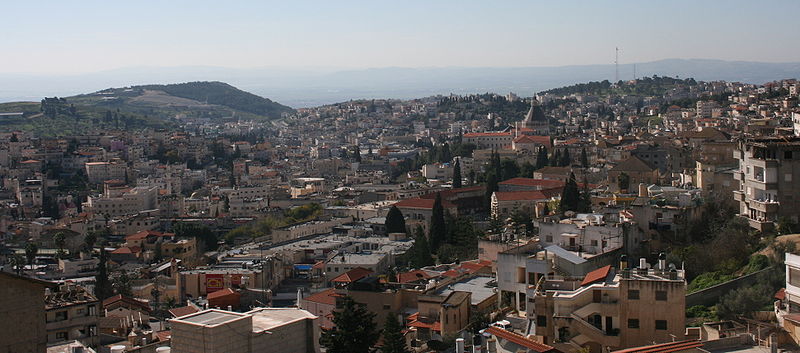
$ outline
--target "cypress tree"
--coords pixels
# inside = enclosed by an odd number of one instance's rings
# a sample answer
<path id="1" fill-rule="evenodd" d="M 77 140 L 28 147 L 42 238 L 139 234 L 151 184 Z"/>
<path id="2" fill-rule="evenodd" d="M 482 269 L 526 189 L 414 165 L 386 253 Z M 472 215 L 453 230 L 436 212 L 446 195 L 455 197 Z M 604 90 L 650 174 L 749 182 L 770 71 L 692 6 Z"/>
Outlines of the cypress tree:
<path id="1" fill-rule="evenodd" d="M 106 299 L 111 296 L 113 291 L 112 288 L 111 283 L 108 277 L 107 264 L 107 255 L 105 249 L 101 247 L 98 266 L 98 270 L 96 275 L 95 294 L 98 299 L 102 301 Z"/>
<path id="2" fill-rule="evenodd" d="M 544 147 L 539 147 L 537 154 L 537 157 L 535 167 L 536 170 L 546 167 L 549 163 L 547 151 L 548 150 Z"/>
<path id="3" fill-rule="evenodd" d="M 424 233 L 424 231 L 422 227 L 418 225 L 416 231 L 414 239 L 416 240 L 410 251 L 410 263 L 411 267 L 418 268 L 433 265 L 434 262 L 428 240 Z"/>
<path id="4" fill-rule="evenodd" d="M 561 196 L 560 209 L 561 213 L 568 211 L 578 211 L 580 197 L 579 192 L 575 178 L 574 173 L 571 172 L 568 180 L 565 185 Z"/>
<path id="5" fill-rule="evenodd" d="M 368 311 L 364 304 L 356 303 L 351 297 L 347 296 L 341 299 L 341 309 L 333 312 L 333 320 L 334 327 L 328 330 L 323 330 L 320 340 L 320 344 L 330 353 L 367 353 L 371 352 L 372 346 L 378 341 L 379 333 L 374 322 L 375 314 Z"/>
<path id="6" fill-rule="evenodd" d="M 563 166 L 570 166 L 571 164 L 571 158 L 570 156 L 569 149 L 565 147 L 564 152 L 561 157 L 560 165 Z"/>
<path id="7" fill-rule="evenodd" d="M 560 151 L 558 149 L 554 149 L 554 152 L 549 162 L 550 166 L 559 166 L 561 159 L 560 155 Z"/>
<path id="8" fill-rule="evenodd" d="M 454 166 L 453 174 L 452 179 L 453 179 L 452 183 L 453 189 L 457 189 L 462 187 L 462 178 L 461 173 L 460 158 L 458 158 L 455 163 Z"/>
<path id="9" fill-rule="evenodd" d="M 444 215 L 444 210 L 442 205 L 441 194 L 437 193 L 433 206 L 429 230 L 429 237 L 431 249 L 436 252 L 444 241 L 446 236 L 446 231 Z"/>
<path id="10" fill-rule="evenodd" d="M 402 213 L 397 207 L 393 205 L 387 214 L 385 222 L 386 230 L 387 233 L 407 233 L 405 221 Z"/>
<path id="11" fill-rule="evenodd" d="M 588 168 L 589 164 L 588 159 L 587 152 L 585 147 L 583 147 L 581 151 L 581 164 L 583 168 Z"/>

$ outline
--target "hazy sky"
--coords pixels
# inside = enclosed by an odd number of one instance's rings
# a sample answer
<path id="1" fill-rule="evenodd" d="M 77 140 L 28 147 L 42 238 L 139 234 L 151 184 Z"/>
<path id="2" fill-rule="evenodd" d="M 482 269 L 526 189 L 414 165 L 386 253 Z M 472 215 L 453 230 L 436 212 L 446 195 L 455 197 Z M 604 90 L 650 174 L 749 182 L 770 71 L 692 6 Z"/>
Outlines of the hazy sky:
<path id="1" fill-rule="evenodd" d="M 777 62 L 800 61 L 800 46 L 798 42 L 800 1 L 641 1 L 466 1 L 381 1 L 303 0 L 265 1 L 169 1 L 62 1 L 2 0 L 0 27 L 0 73 L 80 73 L 135 66 L 174 66 L 201 65 L 235 67 L 335 67 L 340 68 L 462 66 L 550 66 L 613 63 L 615 46 L 621 47 L 621 62 L 641 62 L 669 58 L 704 58 Z"/>

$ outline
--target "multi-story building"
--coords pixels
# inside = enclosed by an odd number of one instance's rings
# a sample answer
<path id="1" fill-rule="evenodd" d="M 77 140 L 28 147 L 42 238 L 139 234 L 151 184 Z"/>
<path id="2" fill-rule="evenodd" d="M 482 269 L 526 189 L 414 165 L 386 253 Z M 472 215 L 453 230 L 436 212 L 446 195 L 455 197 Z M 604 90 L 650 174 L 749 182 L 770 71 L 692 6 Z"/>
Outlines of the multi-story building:
<path id="1" fill-rule="evenodd" d="M 135 214 L 147 210 L 153 210 L 158 208 L 157 203 L 158 189 L 155 187 L 135 187 L 131 189 L 123 190 L 120 192 L 106 192 L 102 195 L 98 196 L 89 196 L 84 206 L 84 208 L 96 214 L 107 215 L 112 217 Z"/>
<path id="2" fill-rule="evenodd" d="M 120 180 L 125 181 L 127 177 L 127 166 L 121 159 L 108 162 L 87 162 L 85 165 L 85 171 L 90 183 L 101 183 L 107 180 Z"/>
<path id="3" fill-rule="evenodd" d="M 56 290 L 47 292 L 44 297 L 47 339 L 48 344 L 53 343 L 72 340 L 78 340 L 82 343 L 93 347 L 99 342 L 98 335 L 98 326 L 100 304 L 97 298 L 91 294 L 83 287 L 66 283 Z"/>
<path id="4" fill-rule="evenodd" d="M 56 287 L 54 283 L 48 282 L 0 271 L 0 317 L 0 353 L 38 353 L 46 351 L 48 334 L 45 329 L 45 310 L 42 304 L 44 300 L 45 288 Z"/>
<path id="5" fill-rule="evenodd" d="M 683 339 L 685 330 L 685 298 L 686 284 L 683 271 L 667 265 L 663 256 L 658 265 L 652 268 L 642 259 L 638 268 L 630 268 L 622 261 L 620 273 L 615 273 L 613 266 L 605 266 L 589 273 L 582 279 L 574 280 L 548 277 L 528 289 L 529 304 L 526 309 L 529 320 L 528 334 L 534 335 L 546 344 L 551 344 L 566 351 L 583 348 L 596 353 L 618 349 L 634 347 Z"/>
<path id="6" fill-rule="evenodd" d="M 800 207 L 800 137 L 759 137 L 740 140 L 738 148 L 734 153 L 739 162 L 739 169 L 735 175 L 736 179 L 740 182 L 740 189 L 734 192 L 734 199 L 739 202 L 739 215 L 747 220 L 752 228 L 763 231 L 774 229 L 776 223 L 780 218 L 785 217 L 794 222 L 800 220 L 796 210 Z"/>
<path id="7" fill-rule="evenodd" d="M 261 352 L 304 352 L 311 353 L 319 351 L 318 343 L 319 329 L 316 323 L 317 317 L 305 310 L 293 308 L 259 308 L 245 313 L 211 309 L 191 314 L 171 320 L 171 347 L 173 352 L 180 353 L 238 353 Z"/>

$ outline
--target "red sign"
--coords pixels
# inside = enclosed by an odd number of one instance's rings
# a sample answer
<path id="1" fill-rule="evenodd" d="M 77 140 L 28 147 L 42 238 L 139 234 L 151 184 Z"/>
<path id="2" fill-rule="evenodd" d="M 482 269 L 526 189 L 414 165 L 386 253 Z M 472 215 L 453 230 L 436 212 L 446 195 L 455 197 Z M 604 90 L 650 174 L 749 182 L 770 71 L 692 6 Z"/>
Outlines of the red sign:
<path id="1" fill-rule="evenodd" d="M 206 292 L 211 293 L 220 290 L 224 288 L 224 274 L 206 274 Z"/>
<path id="2" fill-rule="evenodd" d="M 230 275 L 231 286 L 234 287 L 240 287 L 242 282 L 242 275 L 240 274 L 234 274 Z"/>

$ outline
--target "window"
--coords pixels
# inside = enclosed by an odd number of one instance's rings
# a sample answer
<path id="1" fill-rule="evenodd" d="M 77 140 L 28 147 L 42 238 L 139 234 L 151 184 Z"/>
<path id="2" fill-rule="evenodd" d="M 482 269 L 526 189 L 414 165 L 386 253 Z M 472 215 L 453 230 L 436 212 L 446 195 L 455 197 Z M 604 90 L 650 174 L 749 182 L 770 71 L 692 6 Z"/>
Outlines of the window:
<path id="1" fill-rule="evenodd" d="M 639 328 L 639 320 L 637 319 L 628 319 L 628 328 L 637 329 Z"/>
<path id="2" fill-rule="evenodd" d="M 655 299 L 658 301 L 666 301 L 667 299 L 667 292 L 665 291 L 657 291 L 659 290 L 655 291 Z"/>
<path id="3" fill-rule="evenodd" d="M 383 310 L 389 310 L 391 309 L 391 305 L 387 304 L 383 304 Z"/>
<path id="4" fill-rule="evenodd" d="M 792 159 L 792 151 L 784 151 L 784 159 Z"/>
<path id="5" fill-rule="evenodd" d="M 638 300 L 639 298 L 639 290 L 628 290 L 628 299 L 631 300 Z"/>
<path id="6" fill-rule="evenodd" d="M 789 284 L 796 287 L 800 287 L 800 269 L 792 267 L 789 267 Z"/>
<path id="7" fill-rule="evenodd" d="M 656 330 L 667 330 L 667 321 L 665 320 L 655 320 L 655 326 Z"/>
<path id="8" fill-rule="evenodd" d="M 790 173 L 786 173 L 785 176 L 785 181 L 787 182 L 791 182 L 792 180 L 792 174 Z"/>
<path id="9" fill-rule="evenodd" d="M 56 339 L 59 340 L 66 340 L 67 338 L 67 332 L 57 332 L 56 335 Z"/>
<path id="10" fill-rule="evenodd" d="M 537 322 L 537 326 L 544 327 L 548 326 L 547 325 L 547 317 L 544 315 L 537 315 L 537 319 L 536 317 Z"/>
<path id="11" fill-rule="evenodd" d="M 60 311 L 55 313 L 55 321 L 60 321 L 67 320 L 67 312 L 65 311 Z"/>
<path id="12" fill-rule="evenodd" d="M 596 246 L 598 245 L 598 241 L 596 240 L 591 240 L 591 246 Z"/>

